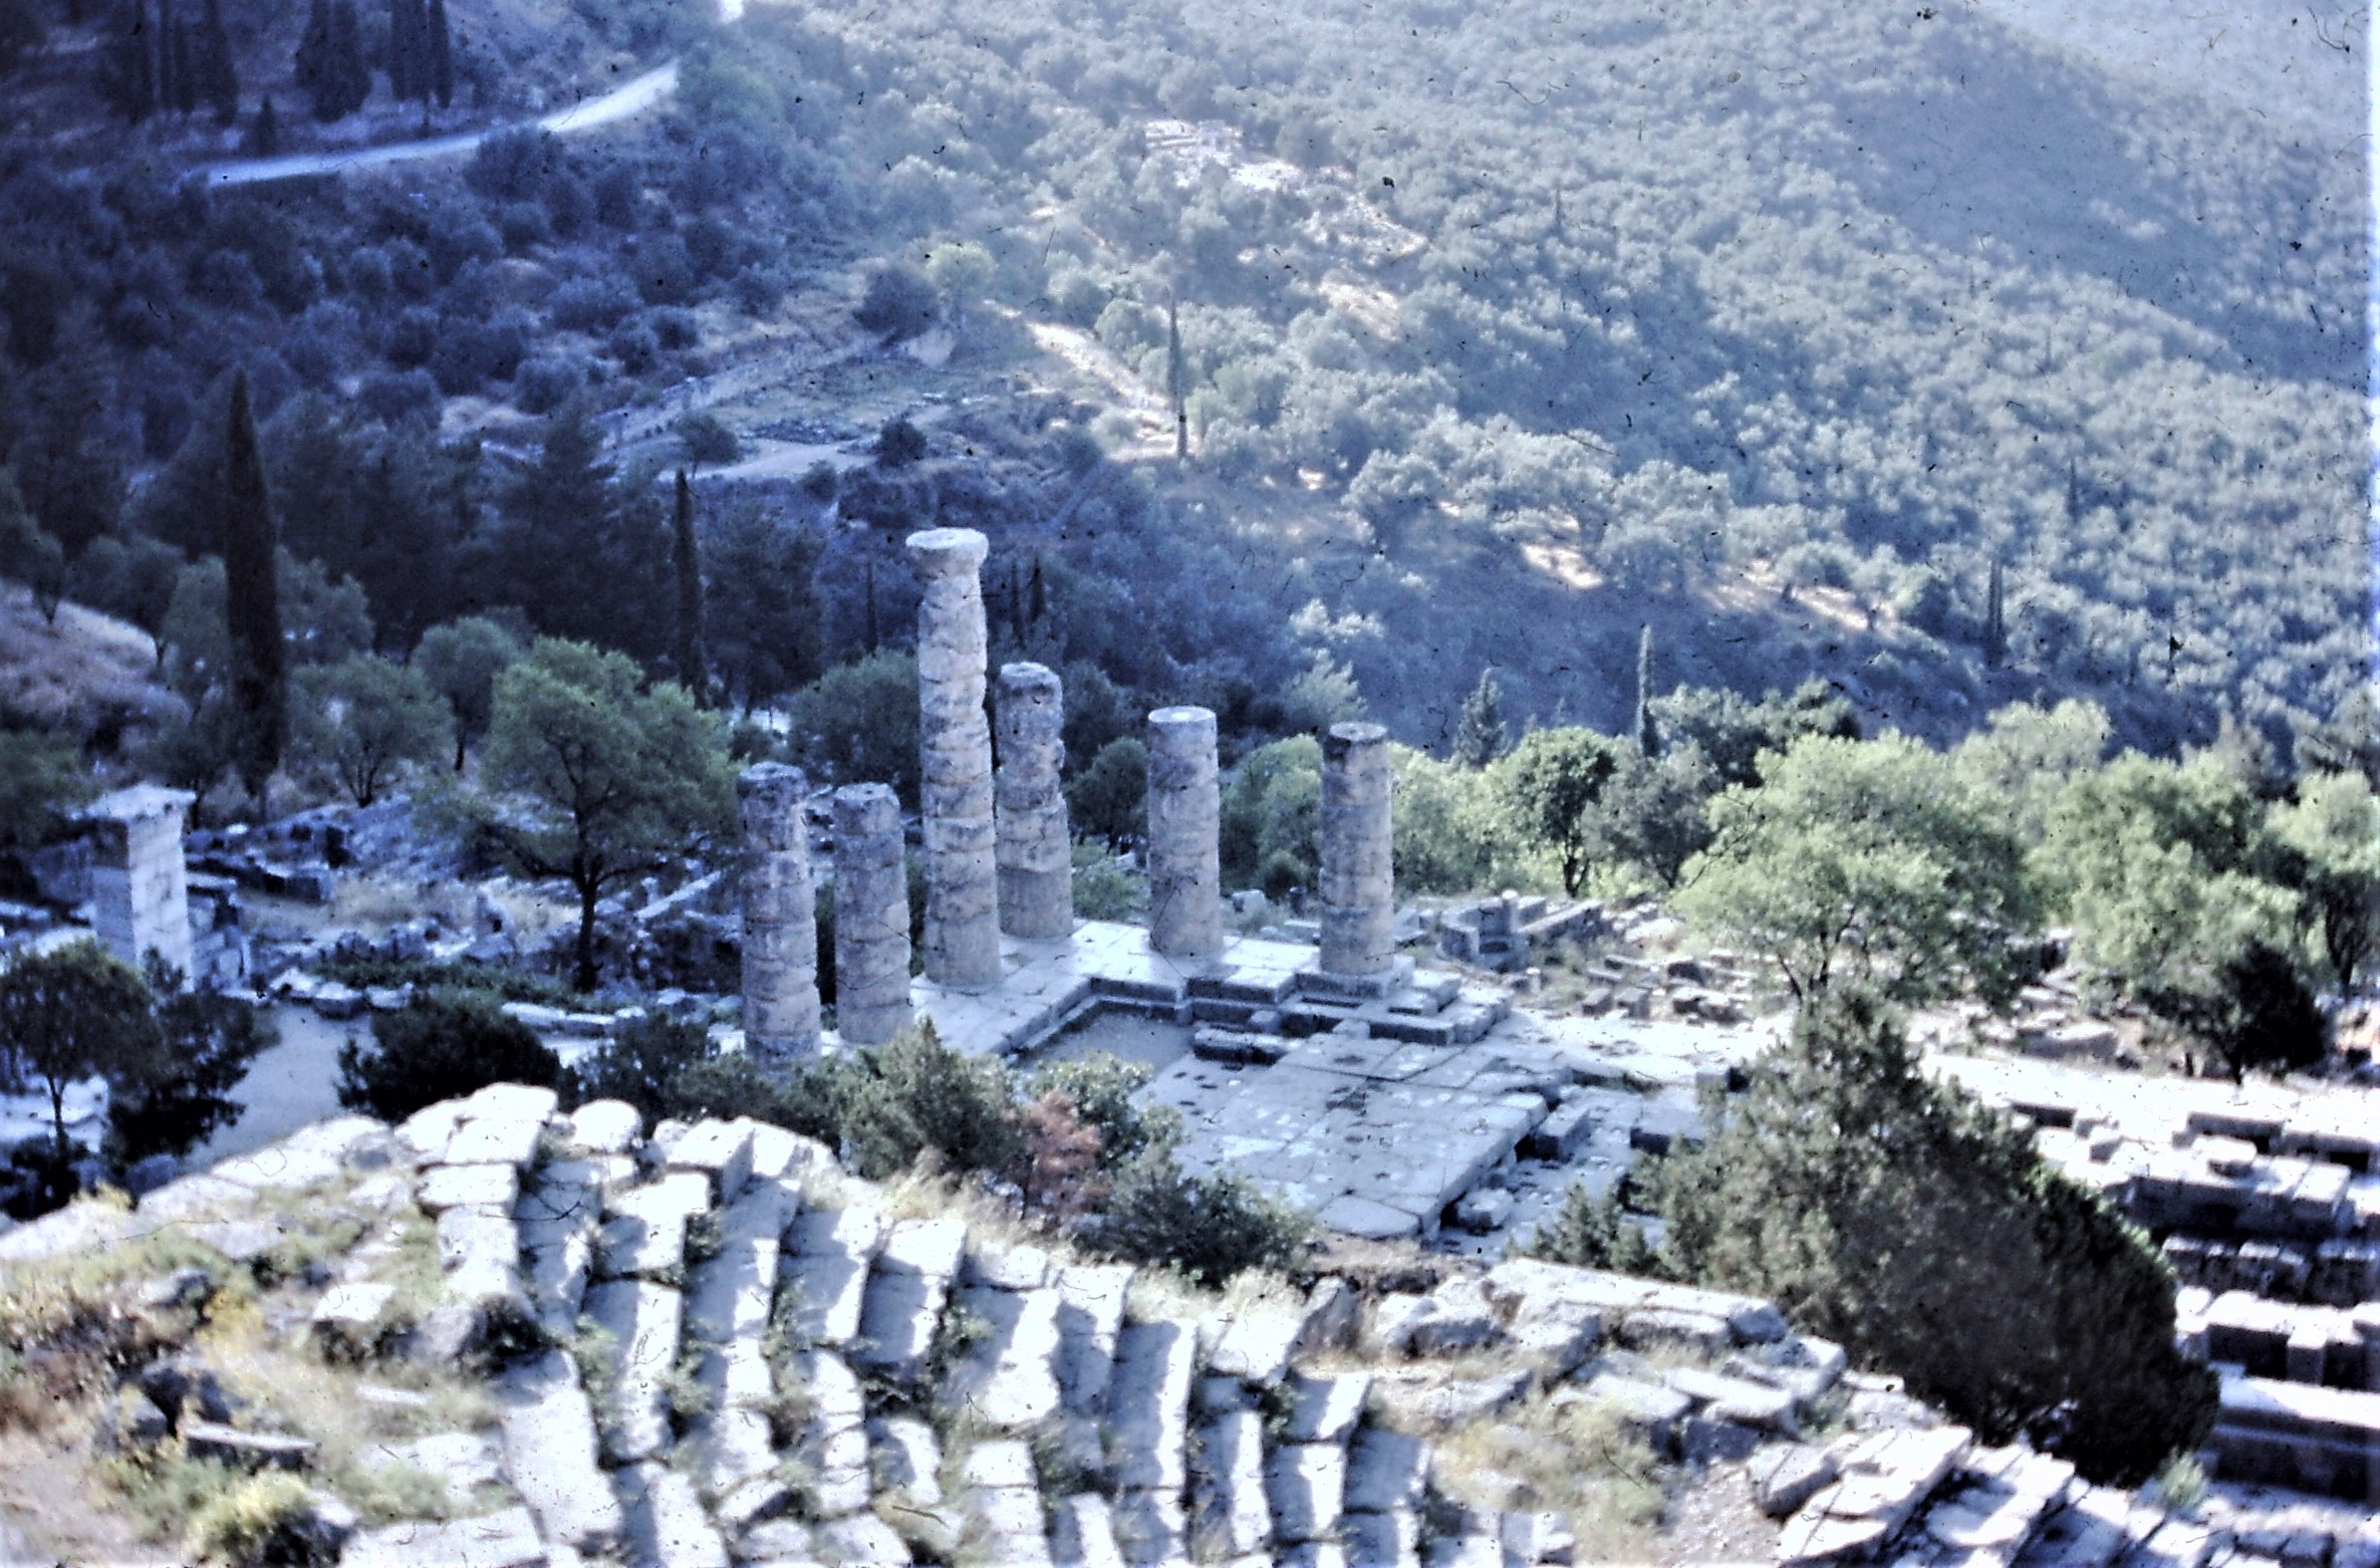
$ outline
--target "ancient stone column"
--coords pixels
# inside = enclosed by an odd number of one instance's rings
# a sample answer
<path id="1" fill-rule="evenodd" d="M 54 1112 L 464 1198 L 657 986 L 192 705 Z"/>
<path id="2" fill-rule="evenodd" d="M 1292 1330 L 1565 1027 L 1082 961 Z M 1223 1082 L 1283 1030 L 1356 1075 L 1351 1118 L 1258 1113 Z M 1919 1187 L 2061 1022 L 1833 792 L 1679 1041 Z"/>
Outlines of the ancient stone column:
<path id="1" fill-rule="evenodd" d="M 1319 968 L 1324 974 L 1365 979 L 1390 972 L 1395 961 L 1392 854 L 1391 777 L 1387 730 L 1373 723 L 1334 724 L 1324 737 L 1318 836 L 1321 911 Z"/>
<path id="2" fill-rule="evenodd" d="M 195 798 L 190 792 L 138 784 L 103 795 L 79 812 L 77 820 L 92 830 L 94 855 L 90 878 L 94 926 L 101 942 L 111 953 L 137 968 L 152 951 L 187 980 L 193 961 L 186 865 L 182 843 L 185 815 Z"/>
<path id="3" fill-rule="evenodd" d="M 988 550 L 984 535 L 971 529 L 932 529 L 912 534 L 906 543 L 923 579 L 917 652 L 921 690 L 922 797 L 926 885 L 925 973 L 931 982 L 956 990 L 987 989 L 1001 980 L 995 827 L 989 727 L 984 713 L 987 631 L 977 572 Z"/>
<path id="4" fill-rule="evenodd" d="M 800 768 L 768 761 L 743 771 L 737 780 L 743 835 L 741 878 L 742 945 L 742 1017 L 747 1049 L 764 1056 L 785 1057 L 815 1052 L 820 1032 L 815 906 L 803 805 L 808 782 Z"/>
<path id="5" fill-rule="evenodd" d="M 1155 709 L 1148 719 L 1148 868 L 1151 900 L 1150 944 L 1158 953 L 1185 958 L 1208 958 L 1222 949 L 1219 854 L 1219 794 L 1215 715 L 1208 709 L 1185 706 Z"/>
<path id="6" fill-rule="evenodd" d="M 995 712 L 999 738 L 995 793 L 1000 929 L 1015 937 L 1066 938 L 1073 930 L 1071 844 L 1066 802 L 1060 786 L 1063 704 L 1060 677 L 1041 663 L 1012 661 L 999 669 Z"/>
<path id="7" fill-rule="evenodd" d="M 835 971 L 839 1036 L 846 1045 L 876 1045 L 890 1039 L 911 1021 L 911 918 L 899 798 L 889 785 L 869 783 L 840 787 L 833 797 L 835 892 Z"/>

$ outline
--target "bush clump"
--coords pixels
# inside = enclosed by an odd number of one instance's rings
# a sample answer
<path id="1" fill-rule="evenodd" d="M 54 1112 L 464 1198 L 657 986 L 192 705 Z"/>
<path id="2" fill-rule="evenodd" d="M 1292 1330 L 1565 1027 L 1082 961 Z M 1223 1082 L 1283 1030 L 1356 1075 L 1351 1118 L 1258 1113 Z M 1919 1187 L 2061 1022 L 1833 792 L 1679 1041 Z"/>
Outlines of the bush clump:
<path id="1" fill-rule="evenodd" d="M 1804 1010 L 1791 1042 L 1754 1068 L 1748 1094 L 1711 1106 L 1711 1140 L 1666 1160 L 1658 1179 L 1664 1270 L 1700 1285 L 1770 1296 L 1799 1328 L 1842 1342 L 1857 1364 L 1901 1375 L 1914 1395 L 1940 1405 L 1991 1444 L 2023 1437 L 2098 1482 L 2137 1485 L 2171 1452 L 2195 1448 L 2215 1415 L 2216 1375 L 2176 1349 L 2173 1276 L 2150 1240 L 2095 1193 L 2042 1162 L 2025 1134 L 1972 1100 L 1923 1076 L 1894 1016 L 1868 995 L 1840 991 Z"/>
<path id="2" fill-rule="evenodd" d="M 337 1554 L 317 1533 L 313 1492 L 301 1478 L 280 1470 L 241 1478 L 201 1506 L 191 1518 L 183 1541 L 187 1553 L 198 1562 L 234 1564 L 304 1564 L 335 1560 Z"/>
<path id="3" fill-rule="evenodd" d="M 375 1015 L 373 1049 L 351 1040 L 340 1048 L 339 1104 L 389 1122 L 400 1121 L 426 1106 L 467 1095 L 490 1084 L 505 1082 L 558 1087 L 563 1071 L 558 1057 L 524 1023 L 502 1012 L 496 997 L 480 991 L 439 988 L 415 994 L 402 1010 Z"/>

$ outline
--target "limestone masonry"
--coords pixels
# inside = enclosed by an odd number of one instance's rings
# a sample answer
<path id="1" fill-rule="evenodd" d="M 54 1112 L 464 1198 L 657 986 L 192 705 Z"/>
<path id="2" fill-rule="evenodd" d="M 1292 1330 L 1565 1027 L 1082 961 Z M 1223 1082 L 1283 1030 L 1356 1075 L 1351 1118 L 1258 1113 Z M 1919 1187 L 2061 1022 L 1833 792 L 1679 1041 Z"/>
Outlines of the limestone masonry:
<path id="1" fill-rule="evenodd" d="M 1215 714 L 1203 707 L 1176 706 L 1155 710 L 1148 717 L 1147 857 L 1151 910 L 1148 940 L 1157 952 L 1177 959 L 1203 959 L 1219 953 L 1223 944 L 1218 834 L 1220 803 Z"/>
<path id="2" fill-rule="evenodd" d="M 1014 662 L 1001 666 L 997 683 L 998 765 L 995 788 L 1000 928 L 1009 935 L 1029 939 L 1062 939 L 1073 932 L 1072 841 L 1060 775 L 1064 758 L 1062 689 L 1058 674 L 1040 663 Z"/>
<path id="3" fill-rule="evenodd" d="M 990 736 L 984 710 L 987 634 L 978 574 L 988 548 L 984 535 L 971 529 L 930 529 L 912 534 L 906 543 L 923 579 L 917 646 L 921 694 L 922 797 L 926 872 L 925 973 L 939 986 L 962 990 L 995 986 L 1001 977 L 996 845 Z"/>
<path id="4" fill-rule="evenodd" d="M 800 769 L 780 763 L 762 763 L 744 771 L 737 780 L 745 846 L 740 881 L 742 923 L 741 968 L 743 1024 L 747 1048 L 774 1058 L 813 1053 L 820 1043 L 820 1000 L 817 985 L 817 933 L 804 805 L 808 781 Z"/>
<path id="5" fill-rule="evenodd" d="M 872 1045 L 888 1041 L 912 1020 L 910 912 L 901 814 L 897 795 L 889 785 L 871 783 L 845 786 L 834 794 L 835 890 L 835 941 L 839 1036 L 845 1044 Z"/>

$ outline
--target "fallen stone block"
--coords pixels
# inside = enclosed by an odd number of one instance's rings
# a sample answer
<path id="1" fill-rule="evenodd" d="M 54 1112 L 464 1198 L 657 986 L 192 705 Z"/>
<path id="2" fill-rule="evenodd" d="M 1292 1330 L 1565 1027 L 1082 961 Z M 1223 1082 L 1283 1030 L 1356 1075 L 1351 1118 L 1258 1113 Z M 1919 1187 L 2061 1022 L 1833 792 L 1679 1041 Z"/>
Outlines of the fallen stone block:
<path id="1" fill-rule="evenodd" d="M 1799 1442 L 1764 1446 L 1749 1462 L 1747 1470 L 1759 1509 L 1770 1517 L 1782 1518 L 1796 1512 L 1820 1489 L 1835 1479 L 1839 1471 L 1836 1460 L 1825 1448 Z"/>
<path id="2" fill-rule="evenodd" d="M 628 1465 L 616 1473 L 625 1524 L 625 1541 L 632 1561 L 660 1568 L 728 1568 L 729 1560 L 724 1540 L 702 1507 L 691 1482 L 677 1472 L 655 1462 Z"/>
<path id="3" fill-rule="evenodd" d="M 269 1468 L 296 1470 L 311 1467 L 319 1446 L 313 1439 L 286 1434 L 248 1432 L 213 1422 L 184 1420 L 179 1431 L 185 1450 L 191 1457 L 211 1459 L 242 1469 L 255 1470 Z"/>
<path id="4" fill-rule="evenodd" d="M 1350 1446 L 1344 1500 L 1343 1534 L 1358 1514 L 1382 1515 L 1419 1509 L 1426 1499 L 1431 1477 L 1431 1456 L 1428 1444 L 1420 1438 L 1375 1426 L 1360 1429 Z"/>
<path id="5" fill-rule="evenodd" d="M 1171 1322 L 1126 1325 L 1119 1334 L 1115 1368 L 1109 1392 L 1108 1453 L 1110 1474 L 1119 1488 L 1129 1491 L 1181 1490 L 1188 1480 L 1184 1452 L 1188 1432 L 1188 1407 L 1196 1358 L 1195 1335 L 1188 1325 Z"/>
<path id="6" fill-rule="evenodd" d="M 818 1525 L 813 1535 L 820 1561 L 843 1568 L 903 1568 L 914 1560 L 909 1547 L 891 1526 L 873 1514 L 857 1513 Z"/>
<path id="7" fill-rule="evenodd" d="M 556 1350 L 508 1374 L 496 1387 L 507 1476 L 540 1522 L 542 1535 L 589 1553 L 602 1554 L 619 1541 L 624 1523 L 620 1502 L 598 1460 L 598 1438 L 593 1413 L 568 1355 Z"/>
<path id="8" fill-rule="evenodd" d="M 346 1542 L 338 1560 L 343 1568 L 547 1568 L 551 1558 L 528 1509 L 517 1507 L 486 1515 L 442 1523 L 407 1521 L 355 1535 Z"/>
<path id="9" fill-rule="evenodd" d="M 1347 1450 L 1337 1442 L 1288 1443 L 1274 1448 L 1265 1460 L 1265 1487 L 1277 1538 L 1290 1544 L 1335 1538 L 1344 1502 L 1348 1464 Z"/>

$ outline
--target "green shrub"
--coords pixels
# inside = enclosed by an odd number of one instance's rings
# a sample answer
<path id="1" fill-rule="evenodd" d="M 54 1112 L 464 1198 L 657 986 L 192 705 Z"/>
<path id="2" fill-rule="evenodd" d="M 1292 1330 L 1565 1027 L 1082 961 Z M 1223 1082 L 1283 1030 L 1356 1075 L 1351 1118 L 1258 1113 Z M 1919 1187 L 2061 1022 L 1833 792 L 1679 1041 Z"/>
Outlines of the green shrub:
<path id="1" fill-rule="evenodd" d="M 304 1480 L 288 1472 L 272 1471 L 241 1478 L 196 1510 L 185 1532 L 184 1550 L 200 1561 L 241 1565 L 270 1563 L 299 1564 L 336 1559 L 311 1532 L 314 1516 L 312 1492 Z"/>
<path id="2" fill-rule="evenodd" d="M 1082 1239 L 1096 1250 L 1137 1263 L 1172 1264 L 1198 1281 L 1217 1286 L 1249 1268 L 1283 1268 L 1298 1258 L 1311 1224 L 1298 1212 L 1263 1197 L 1245 1180 L 1228 1175 L 1187 1176 L 1171 1149 L 1161 1147 L 1144 1154 L 1116 1175 L 1104 1211 L 1081 1229 Z"/>
<path id="3" fill-rule="evenodd" d="M 340 1047 L 338 1095 L 341 1106 L 394 1123 L 426 1106 L 469 1094 L 489 1084 L 507 1082 L 557 1087 L 563 1074 L 559 1058 L 524 1024 L 500 1011 L 496 998 L 481 992 L 442 988 L 416 994 L 402 1010 L 374 1016 L 374 1049 L 352 1040 Z"/>
<path id="4" fill-rule="evenodd" d="M 649 1013 L 631 1021 L 576 1065 L 563 1069 L 558 1087 L 565 1107 L 574 1108 L 593 1100 L 616 1099 L 635 1105 L 650 1126 L 670 1115 L 670 1086 L 681 1071 L 712 1056 L 715 1049 L 702 1023 Z"/>
<path id="5" fill-rule="evenodd" d="M 1657 1273 L 1659 1261 L 1642 1224 L 1629 1219 L 1621 1184 L 1615 1183 L 1599 1198 L 1592 1195 L 1583 1181 L 1571 1184 L 1558 1211 L 1528 1236 L 1519 1248 L 1524 1254 L 1575 1267 L 1602 1269 L 1633 1275 Z"/>
<path id="6" fill-rule="evenodd" d="M 862 1176 L 877 1180 L 910 1167 L 926 1149 L 933 1149 L 948 1166 L 967 1171 L 1005 1171 L 1013 1165 L 1022 1148 L 1014 1117 L 1014 1089 L 1007 1069 L 995 1058 L 970 1058 L 943 1045 L 930 1021 L 923 1021 L 867 1055 L 868 1076 L 857 1085 L 843 1111 L 841 1132 L 844 1158 Z"/>
<path id="7" fill-rule="evenodd" d="M 2214 1418 L 2216 1376 L 2176 1350 L 2173 1276 L 2150 1240 L 2100 1196 L 2042 1162 L 2025 1134 L 1971 1099 L 1924 1076 L 1895 1019 L 1870 996 L 1840 991 L 1803 1011 L 1792 1040 L 1755 1066 L 1747 1094 L 1710 1104 L 1711 1138 L 1663 1163 L 1664 1262 L 1679 1279 L 1771 1297 L 1799 1328 L 1842 1342 L 1856 1364 L 1893 1373 L 1992 1444 L 2024 1437 L 2097 1481 L 2137 1485 L 2172 1451 L 2193 1449 Z"/>
<path id="8" fill-rule="evenodd" d="M 1077 1119 L 1100 1132 L 1102 1166 L 1123 1167 L 1154 1145 L 1170 1145 L 1179 1134 L 1179 1117 L 1168 1109 L 1151 1116 L 1143 1113 L 1131 1099 L 1152 1077 L 1151 1067 L 1103 1052 L 1045 1065 L 1034 1071 L 1025 1085 L 1025 1097 L 1036 1101 L 1052 1093 L 1064 1096 Z"/>

